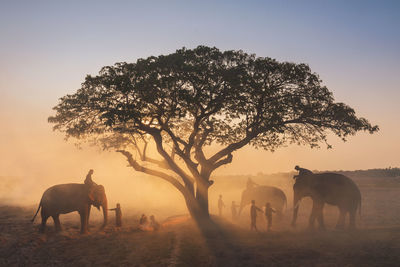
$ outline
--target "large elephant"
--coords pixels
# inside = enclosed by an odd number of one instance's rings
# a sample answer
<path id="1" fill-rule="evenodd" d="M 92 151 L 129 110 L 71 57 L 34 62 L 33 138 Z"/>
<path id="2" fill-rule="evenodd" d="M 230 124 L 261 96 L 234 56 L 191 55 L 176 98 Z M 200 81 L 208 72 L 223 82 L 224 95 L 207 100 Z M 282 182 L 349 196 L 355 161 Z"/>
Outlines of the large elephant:
<path id="1" fill-rule="evenodd" d="M 249 187 L 242 192 L 241 205 L 240 203 L 239 215 L 243 208 L 247 205 L 251 203 L 251 200 L 255 200 L 257 205 L 265 205 L 268 201 L 271 205 L 277 212 L 278 216 L 282 216 L 284 208 L 287 204 L 287 200 L 285 195 L 283 191 L 277 187 L 269 186 L 252 186 L 254 187 Z"/>
<path id="2" fill-rule="evenodd" d="M 98 185 L 90 180 L 90 182 L 85 181 L 85 184 L 69 183 L 71 184 L 61 184 L 50 187 L 44 192 L 37 211 L 32 220 L 32 223 L 41 207 L 41 214 L 42 220 L 40 228 L 40 232 L 44 232 L 47 220 L 50 216 L 53 218 L 56 230 L 57 231 L 61 231 L 61 226 L 59 218 L 59 214 L 64 214 L 76 211 L 80 214 L 81 224 L 81 233 L 86 233 L 88 230 L 88 224 L 91 206 L 94 205 L 99 211 L 101 206 L 103 210 L 104 221 L 102 227 L 102 228 L 106 227 L 108 215 L 108 205 L 104 187 L 102 185 Z"/>
<path id="3" fill-rule="evenodd" d="M 309 227 L 313 228 L 315 219 L 318 220 L 320 228 L 324 229 L 323 210 L 325 203 L 332 205 L 338 206 L 340 213 L 338 222 L 336 226 L 337 229 L 343 229 L 344 227 L 346 214 L 349 213 L 350 217 L 350 229 L 355 228 L 355 220 L 357 208 L 361 214 L 361 194 L 356 184 L 349 178 L 341 174 L 329 173 L 322 173 L 318 174 L 314 174 L 299 176 L 296 181 L 293 187 L 294 192 L 293 207 L 293 217 L 292 226 L 295 227 L 300 201 L 304 197 L 310 197 L 313 201 L 313 205 L 311 214 L 309 218 Z"/>

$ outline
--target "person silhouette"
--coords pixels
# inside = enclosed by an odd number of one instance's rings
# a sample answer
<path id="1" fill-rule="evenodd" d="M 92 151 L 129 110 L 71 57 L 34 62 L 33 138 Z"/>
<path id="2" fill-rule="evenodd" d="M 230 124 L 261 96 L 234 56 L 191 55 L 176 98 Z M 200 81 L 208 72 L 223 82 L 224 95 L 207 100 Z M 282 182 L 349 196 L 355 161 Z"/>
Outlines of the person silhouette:
<path id="1" fill-rule="evenodd" d="M 265 214 L 267 221 L 267 231 L 270 231 L 272 226 L 272 213 L 276 213 L 276 210 L 273 208 L 272 208 L 270 203 L 268 201 L 265 206 Z"/>
<path id="2" fill-rule="evenodd" d="M 138 228 L 143 231 L 148 231 L 149 229 L 149 222 L 147 216 L 144 214 L 142 214 L 139 220 L 139 224 Z"/>
<path id="3" fill-rule="evenodd" d="M 121 208 L 119 203 L 117 203 L 116 206 L 116 208 L 112 209 L 108 209 L 111 211 L 115 211 L 116 213 L 116 225 L 117 227 L 121 227 L 122 225 L 122 215 Z"/>
<path id="4" fill-rule="evenodd" d="M 254 182 L 251 178 L 250 176 L 247 181 L 246 189 L 247 187 L 247 189 L 251 189 L 255 187 L 256 186 L 258 186 L 258 184 Z"/>
<path id="5" fill-rule="evenodd" d="M 225 206 L 225 205 L 222 199 L 222 195 L 219 195 L 218 206 L 219 212 L 219 216 L 222 216 L 222 211 Z"/>
<path id="6" fill-rule="evenodd" d="M 159 230 L 160 226 L 160 225 L 155 219 L 154 215 L 151 215 L 150 218 L 150 227 L 155 231 Z"/>
<path id="7" fill-rule="evenodd" d="M 147 216 L 144 214 L 143 213 L 139 221 L 139 225 L 143 226 L 147 224 L 148 222 Z"/>
<path id="8" fill-rule="evenodd" d="M 256 230 L 258 232 L 257 226 L 256 225 L 257 211 L 262 212 L 263 212 L 262 209 L 258 208 L 255 204 L 255 200 L 252 200 L 251 202 L 250 213 L 251 221 L 251 225 L 250 230 Z"/>
<path id="9" fill-rule="evenodd" d="M 307 169 L 299 167 L 297 164 L 295 167 L 295 171 L 296 170 L 300 173 L 297 175 L 293 176 L 294 179 L 299 178 L 297 177 L 305 175 L 309 175 L 313 174 L 313 172 Z"/>
<path id="10" fill-rule="evenodd" d="M 91 186 L 91 185 L 95 184 L 92 179 L 92 174 L 94 173 L 93 169 L 90 169 L 87 175 L 85 181 L 84 179 L 84 184 Z"/>

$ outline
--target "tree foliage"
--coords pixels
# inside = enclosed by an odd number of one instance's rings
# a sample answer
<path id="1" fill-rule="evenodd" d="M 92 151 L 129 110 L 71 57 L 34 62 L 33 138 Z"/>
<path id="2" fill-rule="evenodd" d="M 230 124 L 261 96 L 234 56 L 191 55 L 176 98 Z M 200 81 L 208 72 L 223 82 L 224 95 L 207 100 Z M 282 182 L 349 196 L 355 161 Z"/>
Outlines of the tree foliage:
<path id="1" fill-rule="evenodd" d="M 270 58 L 259 57 L 239 51 L 224 51 L 204 46 L 200 46 L 194 49 L 181 49 L 172 54 L 140 59 L 135 63 L 117 63 L 113 66 L 103 67 L 97 76 L 87 76 L 80 89 L 76 93 L 62 97 L 55 108 L 56 115 L 49 117 L 49 122 L 54 124 L 54 129 L 65 133 L 67 137 L 72 137 L 82 140 L 90 139 L 106 149 L 117 149 L 126 156 L 136 170 L 143 171 L 171 181 L 174 178 L 165 172 L 143 166 L 132 158 L 128 150 L 132 148 L 138 150 L 142 160 L 173 171 L 182 179 L 183 183 L 175 179 L 174 184 L 180 191 L 194 195 L 193 183 L 208 188 L 210 175 L 215 169 L 232 161 L 234 151 L 248 145 L 272 151 L 286 144 L 305 144 L 316 147 L 323 143 L 327 145 L 327 135 L 330 131 L 344 140 L 358 131 L 367 131 L 372 133 L 378 130 L 378 126 L 372 126 L 366 119 L 357 117 L 354 110 L 345 104 L 335 102 L 332 93 L 323 85 L 318 75 L 312 72 L 308 65 L 277 61 Z M 147 157 L 146 148 L 149 141 L 154 142 L 162 160 L 158 160 Z M 217 143 L 221 149 L 212 155 L 206 155 L 204 148 Z M 176 160 L 181 160 L 186 167 L 179 166 Z M 139 142 L 146 145 L 140 147 Z"/>

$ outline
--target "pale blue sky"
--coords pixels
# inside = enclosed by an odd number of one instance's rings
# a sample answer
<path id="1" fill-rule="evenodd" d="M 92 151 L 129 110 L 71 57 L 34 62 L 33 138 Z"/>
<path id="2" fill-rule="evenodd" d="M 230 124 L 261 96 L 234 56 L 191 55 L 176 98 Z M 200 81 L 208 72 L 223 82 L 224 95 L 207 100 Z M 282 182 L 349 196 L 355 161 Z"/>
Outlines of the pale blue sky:
<path id="1" fill-rule="evenodd" d="M 344 71 L 376 73 L 389 76 L 399 72 L 400 46 L 400 36 L 399 1 L 111 1 L 4 1 L 0 3 L 1 68 L 32 75 L 41 74 L 41 69 L 62 73 L 70 68 L 75 68 L 82 78 L 87 73 L 95 73 L 103 65 L 112 64 L 117 61 L 133 61 L 140 57 L 171 52 L 183 46 L 192 47 L 202 44 L 219 47 L 221 49 L 239 49 L 262 56 L 268 56 L 283 60 L 308 63 L 325 79 Z M 60 86 L 57 90 L 63 92 Z"/>
<path id="2" fill-rule="evenodd" d="M 308 63 L 335 95 L 337 100 L 351 105 L 361 115 L 380 125 L 382 130 L 374 137 L 356 137 L 353 147 L 340 147 L 326 157 L 334 157 L 336 164 L 317 166 L 321 168 L 337 169 L 344 165 L 340 160 L 349 149 L 360 149 L 360 157 L 353 168 L 381 167 L 400 164 L 399 149 L 400 75 L 400 1 L 305 1 L 0 1 L 0 112 L 11 115 L 14 111 L 30 113 L 30 122 L 44 125 L 59 97 L 76 90 L 87 74 L 96 74 L 102 66 L 121 61 L 131 62 L 141 57 L 170 53 L 183 46 L 191 48 L 201 44 L 225 49 L 240 49 L 261 56 L 267 56 L 283 61 L 303 62 Z M 286 170 L 286 165 L 277 165 L 269 171 Z M 3 124 L 11 116 L 2 115 Z M 309 155 L 310 161 L 321 155 Z M 18 132 L 17 128 L 8 127 L 14 132 Z M 261 171 L 270 172 L 259 167 Z M 344 169 L 353 166 L 349 164 Z"/>

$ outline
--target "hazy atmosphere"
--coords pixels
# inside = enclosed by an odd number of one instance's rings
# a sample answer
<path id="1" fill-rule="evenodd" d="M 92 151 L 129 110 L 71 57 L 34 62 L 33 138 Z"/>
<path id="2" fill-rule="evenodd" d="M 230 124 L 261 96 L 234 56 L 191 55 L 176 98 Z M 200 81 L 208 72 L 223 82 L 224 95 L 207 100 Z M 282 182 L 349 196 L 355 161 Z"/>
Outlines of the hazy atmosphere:
<path id="1" fill-rule="evenodd" d="M 372 126 L 379 125 L 379 131 L 361 131 L 349 136 L 345 143 L 336 135 L 328 131 L 327 139 L 332 149 L 322 142 L 319 148 L 312 148 L 308 145 L 285 144 L 276 148 L 274 152 L 247 146 L 232 152 L 232 162 L 215 170 L 207 180 L 211 180 L 207 202 L 210 214 L 217 215 L 218 195 L 223 194 L 226 206 L 225 213 L 230 214 L 231 201 L 239 202 L 249 176 L 258 184 L 279 187 L 287 196 L 287 220 L 276 228 L 285 231 L 290 231 L 290 219 L 293 208 L 293 185 L 296 165 L 318 172 L 331 171 L 347 175 L 360 187 L 367 220 L 361 221 L 362 228 L 399 227 L 400 219 L 397 214 L 399 203 L 389 207 L 385 194 L 395 197 L 399 193 L 400 141 L 399 106 L 400 94 L 400 1 L 394 1 L 1 1 L 0 6 L 0 206 L 17 206 L 25 209 L 19 213 L 21 220 L 33 216 L 44 190 L 56 184 L 83 183 L 89 170 L 94 169 L 93 180 L 106 189 L 109 209 L 121 202 L 125 222 L 138 219 L 142 213 L 155 214 L 161 221 L 170 216 L 189 214 L 184 198 L 171 184 L 157 177 L 135 170 L 128 158 L 114 149 L 106 150 L 84 142 L 78 146 L 74 137 L 67 138 L 63 132 L 52 130 L 56 123 L 49 123 L 48 118 L 59 113 L 52 109 L 62 102 L 60 98 L 74 94 L 82 87 L 87 75 L 95 77 L 104 66 L 111 66 L 119 62 L 135 63 L 138 59 L 171 54 L 184 47 L 190 50 L 199 46 L 216 47 L 221 51 L 234 50 L 296 64 L 305 63 L 322 81 L 320 86 L 326 86 L 333 95 L 335 102 L 342 102 L 354 109 L 357 117 L 366 118 Z M 382 176 L 390 177 L 375 189 L 379 175 L 345 171 L 367 170 L 382 169 Z M 311 203 L 305 201 L 305 210 L 300 209 L 299 224 L 307 225 Z M 328 209 L 327 224 L 333 227 L 339 213 L 331 205 Z M 141 261 L 148 266 L 179 265 L 179 260 L 174 259 L 171 264 Z M 207 148 L 204 153 L 208 156 L 222 148 L 221 143 Z M 159 159 L 155 146 L 150 145 L 147 156 Z M 92 214 L 96 224 L 103 219 L 101 213 L 93 208 Z M 79 224 L 78 215 L 69 216 L 68 224 Z M 248 230 L 249 220 L 242 217 L 239 226 Z M 205 264 L 223 266 L 229 262 L 220 261 L 217 254 L 215 262 Z M 246 246 L 255 247 L 258 241 L 252 235 Z M 115 211 L 110 211 L 109 224 L 114 224 Z M 130 150 L 134 159 L 140 159 L 140 153 Z M 69 228 L 68 235 L 77 234 L 79 229 Z M 263 263 L 261 256 L 248 265 Z M 0 242 L 7 243 L 12 237 L 0 237 Z M 184 267 L 191 260 L 179 258 Z M 90 266 L 87 262 L 74 262 L 79 265 Z M 52 230 L 53 220 L 49 219 L 47 223 Z M 16 260 L 11 265 L 27 263 Z M 380 206 L 374 202 L 371 198 L 381 201 Z M 114 230 L 106 230 L 106 234 L 114 234 Z M 0 252 L 2 257 L 11 252 Z M 38 261 L 39 266 L 49 264 Z M 349 266 L 358 266 L 355 261 Z M 196 254 L 189 251 L 186 255 Z"/>

